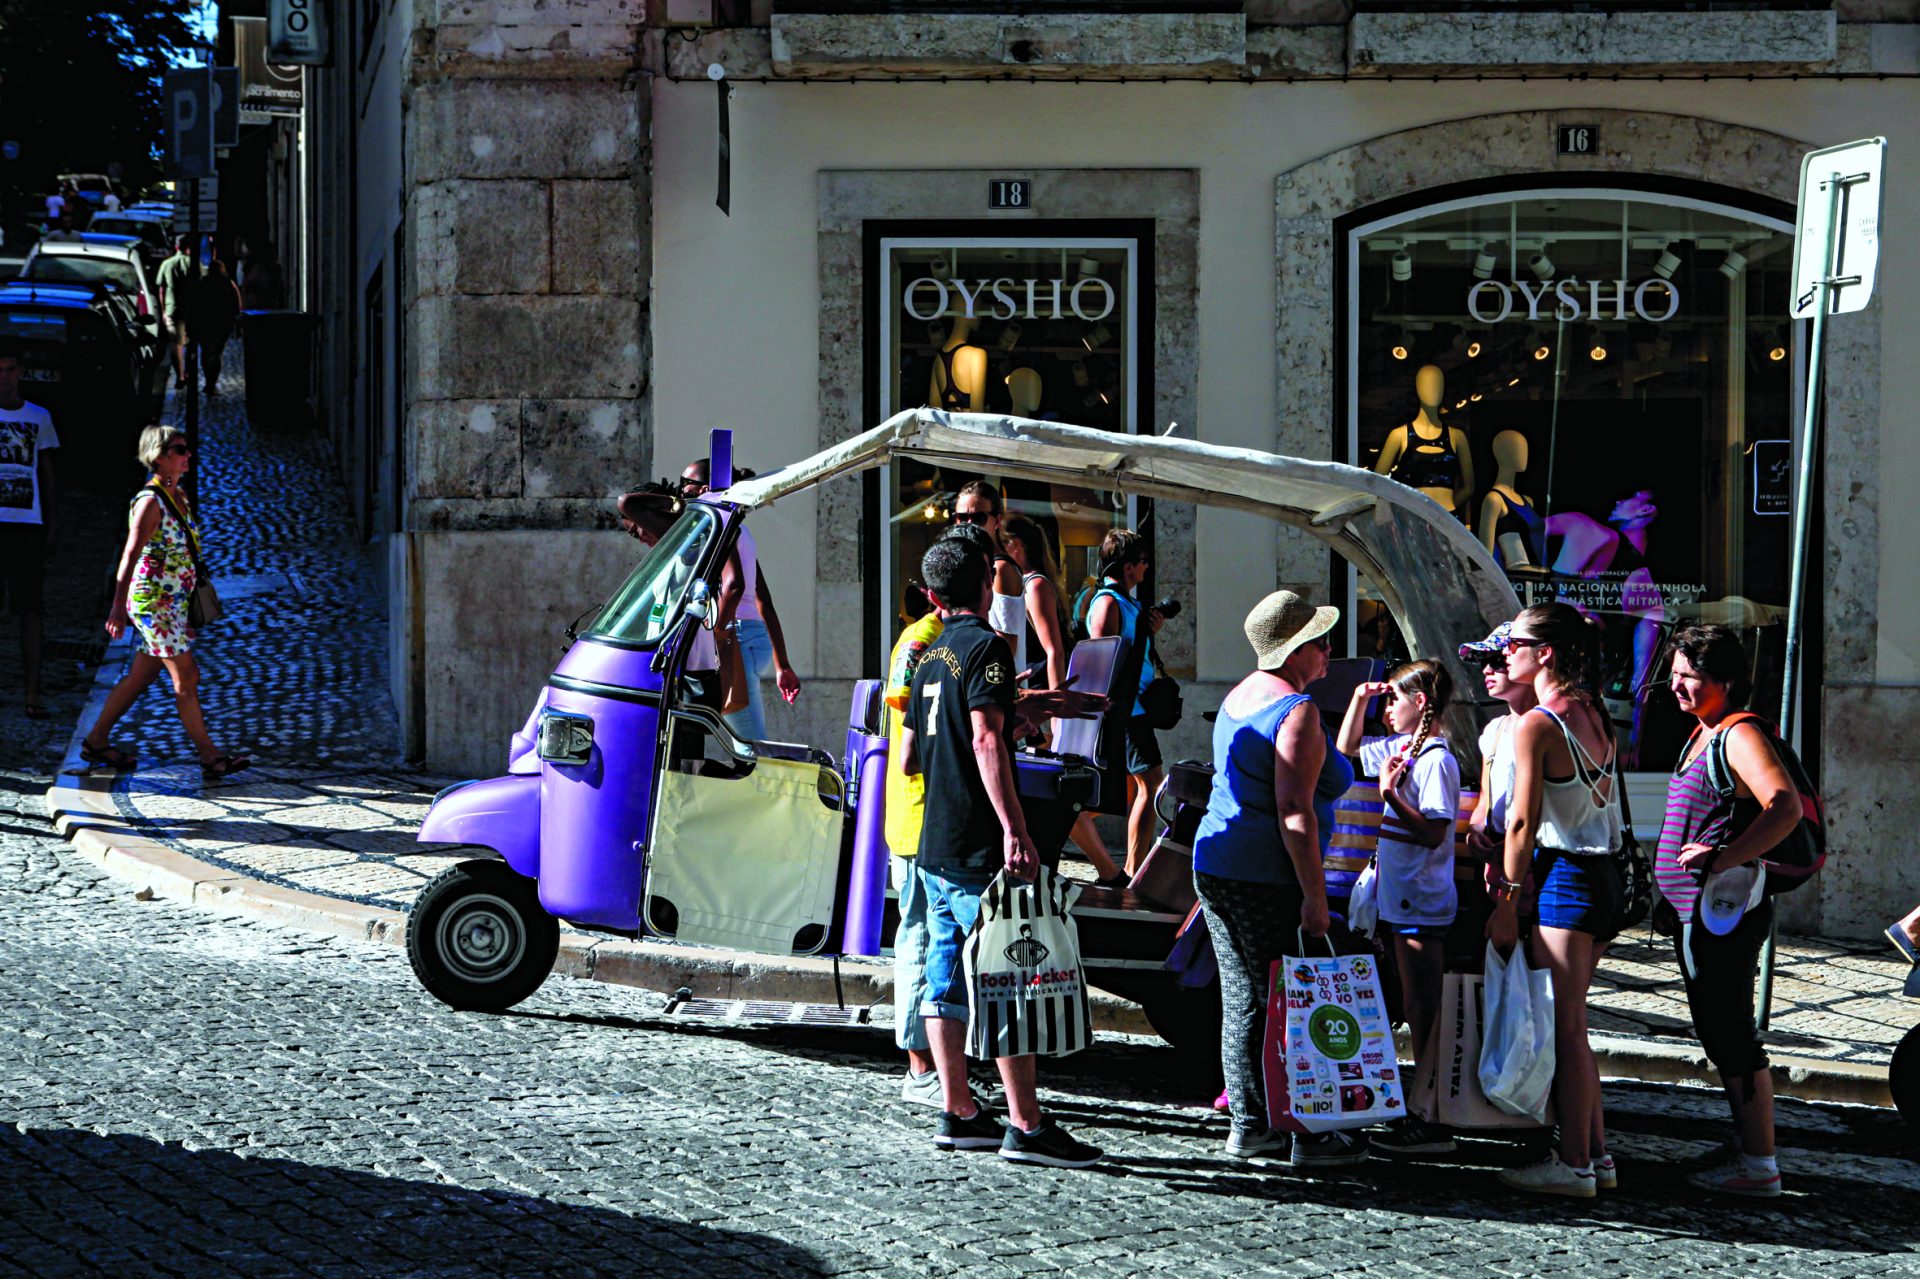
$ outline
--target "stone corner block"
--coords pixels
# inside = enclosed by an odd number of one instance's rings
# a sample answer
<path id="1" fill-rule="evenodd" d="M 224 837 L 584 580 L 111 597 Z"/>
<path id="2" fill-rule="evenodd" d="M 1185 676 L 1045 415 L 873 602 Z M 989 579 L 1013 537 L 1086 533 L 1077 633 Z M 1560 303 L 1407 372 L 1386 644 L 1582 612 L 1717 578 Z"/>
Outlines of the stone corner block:
<path id="1" fill-rule="evenodd" d="M 418 184 L 453 178 L 609 178 L 630 176 L 641 166 L 645 144 L 642 116 L 645 95 L 609 81 L 448 79 L 420 86 L 414 90 L 413 177 Z"/>
<path id="2" fill-rule="evenodd" d="M 639 296 L 645 292 L 651 238 L 647 222 L 648 208 L 642 204 L 632 180 L 565 180 L 552 183 L 552 288 L 555 293 Z"/>
<path id="3" fill-rule="evenodd" d="M 518 398 L 632 398 L 645 386 L 647 352 L 639 303 L 629 297 L 504 296 L 422 297 L 415 306 L 414 350 L 418 352 L 418 396 L 427 400 Z"/>
<path id="4" fill-rule="evenodd" d="M 549 195 L 545 184 L 529 180 L 478 180 L 456 179 L 421 187 L 413 203 L 413 239 L 419 245 L 417 289 L 420 294 L 495 294 L 544 293 L 551 287 Z"/>
<path id="5" fill-rule="evenodd" d="M 521 437 L 525 495 L 530 498 L 610 498 L 627 489 L 647 474 L 651 456 L 651 417 L 647 401 L 638 399 L 527 400 L 522 407 Z"/>
<path id="6" fill-rule="evenodd" d="M 412 406 L 408 432 L 412 497 L 419 499 L 519 497 L 522 492 L 521 454 L 522 450 L 521 406 L 517 399 L 428 401 Z"/>

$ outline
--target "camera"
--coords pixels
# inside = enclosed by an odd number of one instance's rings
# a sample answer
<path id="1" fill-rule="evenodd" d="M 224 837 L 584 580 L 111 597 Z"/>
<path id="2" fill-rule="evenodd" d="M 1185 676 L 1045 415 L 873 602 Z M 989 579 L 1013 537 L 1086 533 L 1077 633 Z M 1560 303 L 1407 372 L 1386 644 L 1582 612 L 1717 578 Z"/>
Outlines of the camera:
<path id="1" fill-rule="evenodd" d="M 1152 605 L 1153 609 L 1158 611 L 1164 618 L 1170 619 L 1178 616 L 1182 608 L 1182 604 L 1177 598 L 1169 596 L 1157 601 Z"/>

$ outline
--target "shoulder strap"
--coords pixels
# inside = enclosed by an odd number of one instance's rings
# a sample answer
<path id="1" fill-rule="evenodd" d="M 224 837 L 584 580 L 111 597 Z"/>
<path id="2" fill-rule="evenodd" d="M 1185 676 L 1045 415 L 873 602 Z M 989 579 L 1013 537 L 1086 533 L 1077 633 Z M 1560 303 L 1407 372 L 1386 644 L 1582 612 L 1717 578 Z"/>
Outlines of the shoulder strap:
<path id="1" fill-rule="evenodd" d="M 145 486 L 157 494 L 165 507 L 179 523 L 186 537 L 188 543 L 190 558 L 193 564 L 197 578 L 204 578 L 204 572 L 197 540 L 193 525 L 186 517 L 171 495 L 164 487 L 158 484 L 150 484 Z"/>
<path id="2" fill-rule="evenodd" d="M 1737 796 L 1738 782 L 1727 757 L 1727 740 L 1729 732 L 1741 723 L 1751 721 L 1759 725 L 1764 733 L 1768 733 L 1769 726 L 1758 714 L 1748 711 L 1738 711 L 1727 716 L 1713 733 L 1708 745 L 1708 781 L 1723 802 Z"/>

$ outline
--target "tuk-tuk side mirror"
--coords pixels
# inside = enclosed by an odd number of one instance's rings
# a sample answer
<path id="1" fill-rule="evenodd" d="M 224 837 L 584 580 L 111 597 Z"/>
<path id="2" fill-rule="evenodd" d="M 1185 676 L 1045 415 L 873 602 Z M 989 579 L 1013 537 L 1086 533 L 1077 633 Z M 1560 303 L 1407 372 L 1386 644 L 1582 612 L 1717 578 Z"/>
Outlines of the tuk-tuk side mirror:
<path id="1" fill-rule="evenodd" d="M 702 626 L 712 630 L 716 620 L 715 611 L 712 607 L 711 589 L 704 579 L 697 579 L 691 585 L 689 597 L 684 609 L 686 614 L 698 620 Z"/>

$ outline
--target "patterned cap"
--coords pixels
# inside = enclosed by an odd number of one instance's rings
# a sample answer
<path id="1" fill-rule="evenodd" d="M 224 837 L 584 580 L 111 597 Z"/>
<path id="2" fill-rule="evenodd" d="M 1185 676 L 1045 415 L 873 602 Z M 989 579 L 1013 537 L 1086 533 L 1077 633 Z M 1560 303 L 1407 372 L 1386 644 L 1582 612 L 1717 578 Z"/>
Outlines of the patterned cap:
<path id="1" fill-rule="evenodd" d="M 1503 657 L 1510 645 L 1511 631 L 1511 622 L 1502 622 L 1482 641 L 1461 644 L 1458 649 L 1459 657 L 1464 661 L 1486 664 Z"/>

